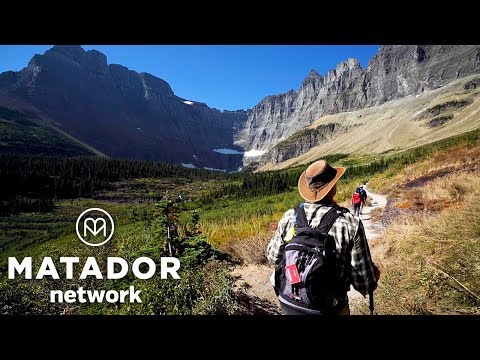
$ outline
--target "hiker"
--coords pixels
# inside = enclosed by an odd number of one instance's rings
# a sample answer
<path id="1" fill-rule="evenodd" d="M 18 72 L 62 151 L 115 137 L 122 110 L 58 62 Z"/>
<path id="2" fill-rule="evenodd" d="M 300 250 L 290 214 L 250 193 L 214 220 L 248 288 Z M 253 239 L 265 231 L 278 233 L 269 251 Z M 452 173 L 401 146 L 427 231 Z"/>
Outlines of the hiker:
<path id="1" fill-rule="evenodd" d="M 337 182 L 347 169 L 341 167 L 333 168 L 324 160 L 319 160 L 310 165 L 301 175 L 298 182 L 298 190 L 304 201 L 297 208 L 288 210 L 279 222 L 277 230 L 267 247 L 267 259 L 276 266 L 271 279 L 284 315 L 294 315 L 350 314 L 347 292 L 351 285 L 364 296 L 374 293 L 380 274 L 371 257 L 362 222 L 356 218 L 345 208 L 339 207 L 334 200 Z"/>
<path id="2" fill-rule="evenodd" d="M 359 192 L 361 197 L 361 201 L 360 214 L 362 214 L 363 208 L 366 204 L 367 197 L 367 193 L 362 184 L 359 188 Z"/>
<path id="3" fill-rule="evenodd" d="M 362 201 L 361 193 L 360 192 L 360 188 L 357 188 L 353 194 L 352 195 L 352 205 L 354 213 L 356 217 L 359 217 L 360 213 L 360 209 Z"/>

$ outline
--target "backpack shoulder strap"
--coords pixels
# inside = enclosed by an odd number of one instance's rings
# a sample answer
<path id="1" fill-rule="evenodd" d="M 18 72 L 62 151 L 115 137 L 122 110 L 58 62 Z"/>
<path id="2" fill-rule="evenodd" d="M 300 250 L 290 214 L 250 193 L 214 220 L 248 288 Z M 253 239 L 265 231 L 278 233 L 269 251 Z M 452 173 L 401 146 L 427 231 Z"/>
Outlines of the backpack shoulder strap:
<path id="1" fill-rule="evenodd" d="M 311 224 L 313 220 L 314 220 L 317 213 L 321 207 L 322 206 L 318 206 L 314 211 L 312 214 L 312 216 L 309 222 L 308 221 L 308 226 L 311 227 Z"/>
<path id="2" fill-rule="evenodd" d="M 304 207 L 302 202 L 296 209 L 295 207 L 295 212 L 297 216 L 296 223 L 297 221 L 297 227 L 311 227 L 311 223 L 315 217 L 317 213 L 320 208 L 320 206 L 315 209 L 313 213 L 310 221 L 308 221 L 306 215 Z"/>
<path id="3" fill-rule="evenodd" d="M 298 228 L 306 227 L 310 227 L 309 226 L 304 209 L 302 204 L 301 204 L 295 208 L 296 219 L 296 223 Z"/>
<path id="4" fill-rule="evenodd" d="M 337 218 L 342 215 L 342 213 L 341 209 L 340 209 L 335 206 L 333 206 L 322 218 L 320 223 L 318 227 L 321 233 L 328 234 L 328 233 L 333 225 Z"/>

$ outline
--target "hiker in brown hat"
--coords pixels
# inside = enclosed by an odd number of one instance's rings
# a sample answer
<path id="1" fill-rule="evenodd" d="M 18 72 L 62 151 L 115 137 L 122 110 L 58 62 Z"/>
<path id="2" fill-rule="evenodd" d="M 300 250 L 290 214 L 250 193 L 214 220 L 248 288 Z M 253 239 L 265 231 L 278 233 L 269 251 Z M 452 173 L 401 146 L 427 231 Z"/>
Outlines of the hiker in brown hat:
<path id="1" fill-rule="evenodd" d="M 288 210 L 283 216 L 273 237 L 267 247 L 267 259 L 277 266 L 271 279 L 284 314 L 350 314 L 347 293 L 351 285 L 364 296 L 370 294 L 372 314 L 373 312 L 373 291 L 376 287 L 380 274 L 371 258 L 369 248 L 361 220 L 355 217 L 345 208 L 339 207 L 335 202 L 336 184 L 347 168 L 342 167 L 332 167 L 324 160 L 319 160 L 310 165 L 301 175 L 298 182 L 298 190 L 304 201 L 297 208 Z"/>

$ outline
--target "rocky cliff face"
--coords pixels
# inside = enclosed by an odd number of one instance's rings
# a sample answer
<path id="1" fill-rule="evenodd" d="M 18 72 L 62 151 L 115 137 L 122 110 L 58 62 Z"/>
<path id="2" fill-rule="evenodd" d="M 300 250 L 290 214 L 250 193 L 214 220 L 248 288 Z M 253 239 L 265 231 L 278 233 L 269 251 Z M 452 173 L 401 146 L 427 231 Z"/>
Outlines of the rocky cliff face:
<path id="1" fill-rule="evenodd" d="M 244 129 L 236 134 L 236 144 L 247 150 L 269 150 L 281 141 L 310 125 L 314 120 L 324 115 L 354 110 L 383 103 L 390 100 L 436 88 L 458 78 L 480 72 L 480 45 L 455 46 L 447 45 L 397 45 L 395 46 L 382 46 L 379 51 L 370 61 L 366 69 L 362 69 L 358 61 L 354 59 L 348 59 L 323 76 L 312 70 L 303 82 L 299 90 L 264 98 L 259 104 L 255 106 L 249 115 Z M 274 151 L 266 157 L 274 161 L 277 157 Z"/>
<path id="2" fill-rule="evenodd" d="M 205 104 L 187 100 L 176 96 L 167 82 L 147 73 L 138 73 L 120 65 L 112 64 L 108 65 L 106 55 L 94 50 L 86 51 L 79 46 L 56 46 L 41 55 L 35 55 L 24 69 L 18 72 L 7 72 L 0 74 L 0 91 L 28 102 L 55 121 L 59 128 L 110 156 L 192 164 L 198 167 L 209 167 L 235 171 L 242 163 L 242 155 L 226 155 L 211 151 L 217 148 L 235 148 L 233 141 L 234 132 L 243 127 L 247 117 L 246 111 L 221 111 L 209 108 Z"/>
<path id="3" fill-rule="evenodd" d="M 329 140 L 333 134 L 340 133 L 348 130 L 347 128 L 337 123 L 331 123 L 326 125 L 321 125 L 314 129 L 307 128 L 295 134 L 291 137 L 277 144 L 267 152 L 258 160 L 260 164 L 269 163 L 279 163 L 288 159 L 296 157 L 308 151 L 312 148 L 320 144 Z"/>

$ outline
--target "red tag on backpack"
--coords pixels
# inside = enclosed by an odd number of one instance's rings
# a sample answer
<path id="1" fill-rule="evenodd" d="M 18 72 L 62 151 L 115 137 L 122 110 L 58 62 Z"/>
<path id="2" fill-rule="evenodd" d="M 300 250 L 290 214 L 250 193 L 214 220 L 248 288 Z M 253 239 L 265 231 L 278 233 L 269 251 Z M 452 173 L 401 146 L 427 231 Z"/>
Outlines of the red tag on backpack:
<path id="1" fill-rule="evenodd" d="M 290 264 L 292 265 L 287 265 L 285 268 L 286 272 L 286 276 L 291 285 L 301 282 L 301 280 L 296 264 Z"/>

